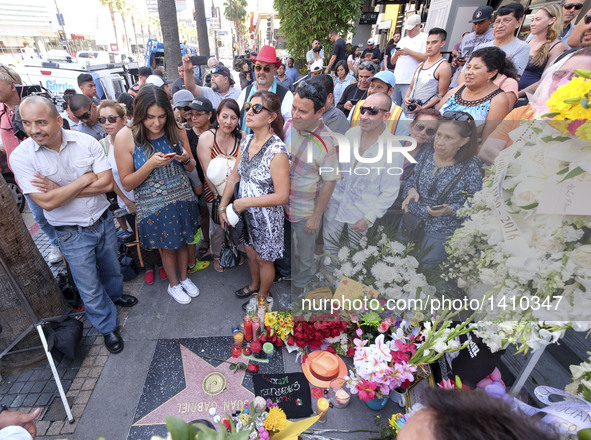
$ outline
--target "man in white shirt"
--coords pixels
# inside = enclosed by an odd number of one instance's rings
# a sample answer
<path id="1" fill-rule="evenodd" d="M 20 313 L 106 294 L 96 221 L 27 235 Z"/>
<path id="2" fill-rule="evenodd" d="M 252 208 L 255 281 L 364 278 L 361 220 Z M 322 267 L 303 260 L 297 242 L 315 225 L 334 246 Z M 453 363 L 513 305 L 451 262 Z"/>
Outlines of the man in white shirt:
<path id="1" fill-rule="evenodd" d="M 22 192 L 29 195 L 43 209 L 46 218 L 56 231 L 60 248 L 64 255 L 85 306 L 86 315 L 93 326 L 104 335 L 104 343 L 110 352 L 117 353 L 123 350 L 123 341 L 117 330 L 118 324 L 116 305 L 131 307 L 137 303 L 137 298 L 123 294 L 122 278 L 118 258 L 118 243 L 113 219 L 105 193 L 113 189 L 111 167 L 100 144 L 89 135 L 61 128 L 63 121 L 52 102 L 41 96 L 32 96 L 25 99 L 19 107 L 24 128 L 30 137 L 21 143 L 11 156 L 11 165 Z"/>
<path id="2" fill-rule="evenodd" d="M 308 66 L 308 70 L 310 70 L 311 65 L 316 61 L 316 57 L 314 56 L 315 48 L 318 55 L 319 53 L 319 57 L 322 61 L 322 64 L 324 64 L 324 57 L 325 57 L 323 49 L 319 49 L 317 48 L 321 47 L 319 41 L 315 38 L 312 43 L 312 47 L 306 54 L 306 61 Z"/>
<path id="3" fill-rule="evenodd" d="M 290 119 L 293 101 L 293 95 L 291 91 L 277 83 L 275 77 L 278 67 L 282 61 L 277 59 L 275 47 L 264 45 L 261 49 L 256 58 L 252 58 L 256 77 L 256 82 L 243 89 L 237 101 L 241 109 L 245 102 L 249 102 L 252 95 L 256 92 L 262 90 L 266 90 L 277 94 L 281 102 L 281 113 L 285 122 Z M 245 120 L 245 115 L 243 114 L 241 120 L 241 126 L 248 134 L 252 131 L 246 127 Z"/>
<path id="4" fill-rule="evenodd" d="M 383 216 L 388 208 L 394 203 L 398 194 L 404 159 L 403 154 L 393 155 L 394 163 L 387 163 L 386 146 L 400 144 L 387 128 L 386 123 L 390 117 L 391 99 L 388 95 L 380 92 L 373 94 L 366 99 L 361 109 L 360 124 L 350 129 L 345 136 L 351 143 L 351 151 L 357 146 L 359 156 L 367 161 L 377 157 L 382 153 L 382 158 L 370 163 L 355 159 L 354 151 L 350 152 L 351 163 L 338 163 L 342 179 L 338 181 L 324 216 L 323 228 L 324 253 L 336 255 L 339 248 L 337 244 L 344 228 L 348 227 L 349 239 L 365 234 L 375 221 Z M 339 144 L 339 148 L 345 148 Z M 340 155 L 344 152 L 339 150 Z"/>
<path id="5" fill-rule="evenodd" d="M 396 85 L 393 96 L 393 100 L 397 105 L 401 106 L 403 98 L 406 94 L 412 80 L 413 74 L 419 64 L 427 59 L 426 48 L 427 34 L 421 31 L 421 20 L 420 15 L 416 14 L 407 18 L 404 24 L 406 35 L 401 39 L 397 45 L 397 49 L 391 57 L 391 64 L 396 64 L 394 72 L 396 80 Z"/>

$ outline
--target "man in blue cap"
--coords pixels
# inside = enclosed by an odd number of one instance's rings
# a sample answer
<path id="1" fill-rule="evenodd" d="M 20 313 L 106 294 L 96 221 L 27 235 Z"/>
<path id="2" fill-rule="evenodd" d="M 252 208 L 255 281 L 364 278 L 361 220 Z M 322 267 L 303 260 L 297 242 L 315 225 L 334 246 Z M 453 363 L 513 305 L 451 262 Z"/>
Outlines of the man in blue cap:
<path id="1" fill-rule="evenodd" d="M 396 83 L 395 75 L 390 71 L 387 70 L 379 72 L 368 80 L 370 84 L 367 93 L 368 97 L 377 93 L 382 93 L 390 97 L 393 95 Z M 391 133 L 394 134 L 400 118 L 402 114 L 402 108 L 392 101 L 390 107 L 389 116 L 386 121 L 386 124 Z M 349 119 L 352 127 L 359 125 L 361 118 L 361 110 L 367 100 L 360 100 L 355 107 L 349 114 Z"/>

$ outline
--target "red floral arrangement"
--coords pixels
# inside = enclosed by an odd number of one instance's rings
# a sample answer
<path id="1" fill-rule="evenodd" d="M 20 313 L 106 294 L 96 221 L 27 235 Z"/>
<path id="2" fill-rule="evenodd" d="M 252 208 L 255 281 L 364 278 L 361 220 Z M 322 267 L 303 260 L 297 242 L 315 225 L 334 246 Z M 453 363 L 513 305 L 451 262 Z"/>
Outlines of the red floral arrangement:
<path id="1" fill-rule="evenodd" d="M 309 347 L 312 349 L 317 349 L 322 346 L 324 339 L 337 337 L 343 332 L 347 331 L 347 322 L 343 321 L 297 321 L 296 319 L 294 327 L 294 335 L 289 337 L 286 343 L 291 346 L 296 345 L 301 348 Z"/>

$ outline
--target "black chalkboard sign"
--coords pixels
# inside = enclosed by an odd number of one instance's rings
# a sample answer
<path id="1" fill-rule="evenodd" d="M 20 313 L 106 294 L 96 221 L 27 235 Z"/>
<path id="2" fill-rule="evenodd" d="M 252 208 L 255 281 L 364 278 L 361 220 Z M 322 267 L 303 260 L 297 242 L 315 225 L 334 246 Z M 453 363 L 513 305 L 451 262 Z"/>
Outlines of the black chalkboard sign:
<path id="1" fill-rule="evenodd" d="M 285 373 L 283 374 L 257 374 L 253 375 L 253 379 L 255 396 L 259 396 L 265 399 L 270 399 L 278 405 L 286 414 L 287 418 L 298 418 L 307 417 L 312 414 L 310 389 L 308 381 L 303 373 Z"/>

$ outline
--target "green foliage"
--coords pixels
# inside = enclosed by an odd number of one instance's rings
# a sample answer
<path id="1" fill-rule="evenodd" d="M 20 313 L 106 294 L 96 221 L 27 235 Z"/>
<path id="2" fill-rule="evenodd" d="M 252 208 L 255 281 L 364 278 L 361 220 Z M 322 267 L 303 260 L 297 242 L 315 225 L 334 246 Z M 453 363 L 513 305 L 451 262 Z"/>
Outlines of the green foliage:
<path id="1" fill-rule="evenodd" d="M 294 58 L 299 59 L 305 58 L 305 53 L 310 49 L 312 40 L 316 37 L 324 47 L 325 63 L 329 61 L 332 45 L 328 37 L 330 30 L 335 29 L 345 40 L 347 34 L 354 31 L 360 16 L 363 0 L 333 0 L 329 2 L 323 2 L 315 0 L 274 0 L 274 7 L 280 19 L 280 29 L 286 40 L 287 49 Z"/>

